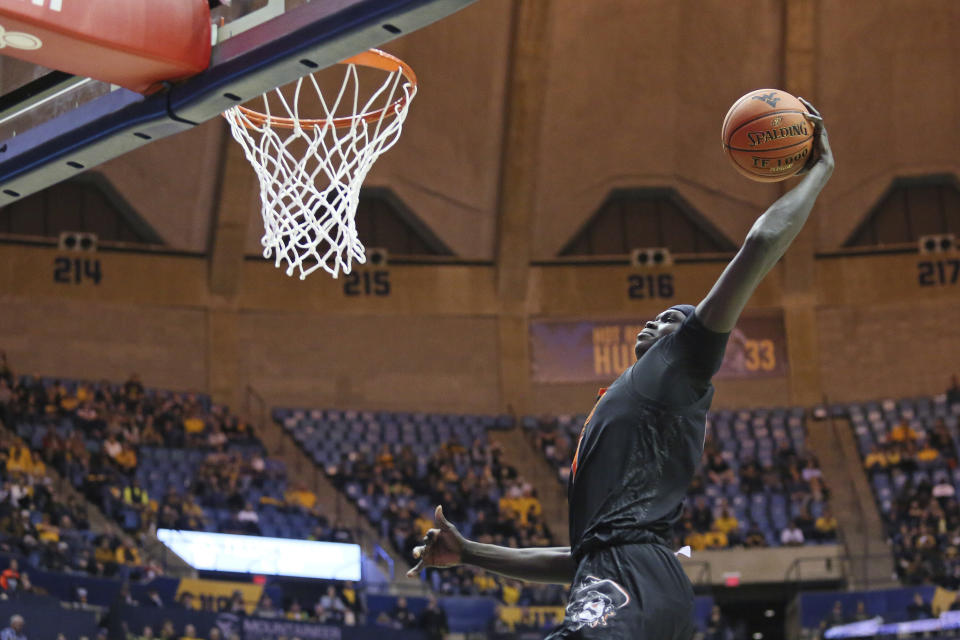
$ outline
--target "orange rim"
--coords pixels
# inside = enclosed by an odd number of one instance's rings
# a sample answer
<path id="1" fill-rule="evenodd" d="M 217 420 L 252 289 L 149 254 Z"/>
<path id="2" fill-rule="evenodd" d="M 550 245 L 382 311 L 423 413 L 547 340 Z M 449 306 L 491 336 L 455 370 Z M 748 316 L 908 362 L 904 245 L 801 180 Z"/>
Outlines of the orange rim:
<path id="1" fill-rule="evenodd" d="M 385 110 L 395 113 L 406 105 L 409 96 L 405 91 L 401 96 L 387 106 L 364 113 L 330 119 L 300 119 L 272 116 L 241 106 L 236 107 L 245 117 L 240 120 L 247 128 L 269 124 L 271 127 L 283 129 L 295 129 L 298 123 L 301 128 L 313 128 L 325 126 L 329 124 L 336 128 L 348 128 L 359 119 L 370 122 L 381 119 Z M 339 62 L 345 65 L 354 64 L 393 73 L 399 70 L 404 77 L 415 89 L 417 85 L 417 78 L 412 68 L 397 57 L 377 49 L 371 49 Z M 224 117 L 229 117 L 224 113 Z"/>

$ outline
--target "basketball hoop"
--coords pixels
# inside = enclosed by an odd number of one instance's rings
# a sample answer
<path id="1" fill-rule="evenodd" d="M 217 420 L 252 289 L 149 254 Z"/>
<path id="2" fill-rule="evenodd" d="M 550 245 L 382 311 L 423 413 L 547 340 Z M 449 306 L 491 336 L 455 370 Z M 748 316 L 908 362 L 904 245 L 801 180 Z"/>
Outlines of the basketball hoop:
<path id="1" fill-rule="evenodd" d="M 315 72 L 298 79 L 290 101 L 278 89 L 263 95 L 263 112 L 238 105 L 224 112 L 233 136 L 242 146 L 259 179 L 264 231 L 261 241 L 265 258 L 273 257 L 277 268 L 287 262 L 286 274 L 291 277 L 297 269 L 301 280 L 318 268 L 323 268 L 335 278 L 341 273 L 350 274 L 353 262 L 366 263 L 364 247 L 357 235 L 355 219 L 361 185 L 376 160 L 398 140 L 411 102 L 417 91 L 417 79 L 409 65 L 387 53 L 372 49 L 343 61 L 346 68 L 343 81 L 335 97 L 326 97 Z M 362 98 L 357 67 L 375 68 L 389 73 L 382 85 L 368 97 Z M 301 92 L 310 93 L 306 80 L 316 92 L 322 117 L 310 119 L 300 117 Z M 275 114 L 277 103 L 285 113 Z M 271 96 L 276 105 L 271 108 Z"/>

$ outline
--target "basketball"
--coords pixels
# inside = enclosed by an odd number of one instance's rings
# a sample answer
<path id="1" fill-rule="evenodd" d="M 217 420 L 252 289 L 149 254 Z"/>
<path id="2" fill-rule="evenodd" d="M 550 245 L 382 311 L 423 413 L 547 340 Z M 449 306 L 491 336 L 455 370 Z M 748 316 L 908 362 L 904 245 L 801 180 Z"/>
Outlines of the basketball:
<path id="1" fill-rule="evenodd" d="M 759 89 L 744 95 L 731 106 L 724 119 L 722 129 L 722 142 L 724 151 L 741 174 L 753 180 L 761 182 L 778 182 L 793 176 L 803 167 L 812 151 L 814 126 L 806 116 L 808 112 L 804 105 L 793 95 L 777 89 Z"/>

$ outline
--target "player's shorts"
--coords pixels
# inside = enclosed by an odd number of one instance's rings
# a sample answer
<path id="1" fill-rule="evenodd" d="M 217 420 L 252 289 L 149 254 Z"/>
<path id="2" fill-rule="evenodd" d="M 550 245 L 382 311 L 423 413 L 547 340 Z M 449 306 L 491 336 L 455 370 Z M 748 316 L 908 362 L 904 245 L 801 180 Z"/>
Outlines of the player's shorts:
<path id="1" fill-rule="evenodd" d="M 617 546 L 589 552 L 580 563 L 571 590 L 563 622 L 545 640 L 595 639 L 640 640 L 690 640 L 694 634 L 694 596 L 691 584 L 673 551 L 659 544 L 640 543 Z"/>

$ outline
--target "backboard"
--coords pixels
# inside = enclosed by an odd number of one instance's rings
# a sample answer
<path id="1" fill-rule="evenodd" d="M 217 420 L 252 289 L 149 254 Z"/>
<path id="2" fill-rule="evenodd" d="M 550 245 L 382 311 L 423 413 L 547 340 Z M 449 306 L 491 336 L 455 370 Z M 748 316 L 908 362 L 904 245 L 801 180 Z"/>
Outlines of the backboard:
<path id="1" fill-rule="evenodd" d="M 0 58 L 0 207 L 158 139 L 193 128 L 230 108 L 307 74 L 431 24 L 471 4 L 474 0 L 234 0 L 227 6 L 215 6 L 211 11 L 213 45 L 208 69 L 148 96 L 111 85 L 27 64 L 12 58 Z"/>

